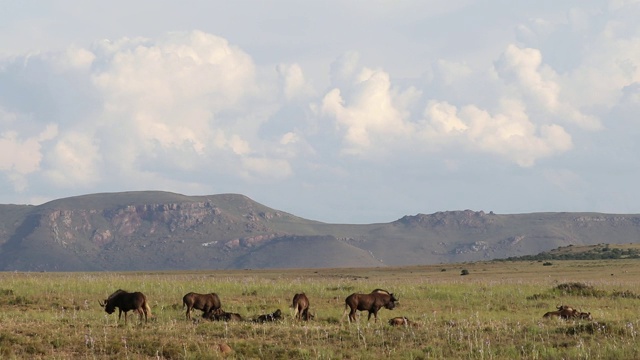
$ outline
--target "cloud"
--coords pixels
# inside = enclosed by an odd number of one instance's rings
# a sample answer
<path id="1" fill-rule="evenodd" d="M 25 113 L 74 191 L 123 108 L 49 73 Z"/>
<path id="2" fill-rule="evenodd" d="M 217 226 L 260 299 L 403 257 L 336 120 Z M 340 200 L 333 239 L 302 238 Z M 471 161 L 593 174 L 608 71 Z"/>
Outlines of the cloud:
<path id="1" fill-rule="evenodd" d="M 289 101 L 298 98 L 308 98 L 314 94 L 314 90 L 312 86 L 306 82 L 302 68 L 297 64 L 279 64 L 277 67 L 277 71 L 280 77 L 281 84 L 284 94 L 285 99 Z"/>
<path id="2" fill-rule="evenodd" d="M 70 131 L 58 138 L 55 144 L 46 155 L 47 168 L 46 177 L 57 186 L 63 188 L 68 188 L 87 187 L 96 184 L 103 175 L 100 170 L 101 163 L 101 156 L 92 136 L 88 134 Z"/>
<path id="3" fill-rule="evenodd" d="M 250 27 L 265 19 L 286 42 L 263 26 L 257 38 L 255 28 L 198 26 L 206 30 L 163 33 L 168 23 L 153 29 L 121 28 L 112 38 L 88 45 L 72 44 L 60 51 L 24 53 L 0 60 L 0 171 L 3 181 L 26 198 L 53 198 L 52 191 L 68 194 L 74 189 L 89 191 L 156 188 L 196 192 L 240 191 L 256 184 L 314 190 L 320 200 L 335 190 L 347 194 L 351 185 L 362 181 L 361 173 L 380 174 L 379 185 L 416 178 L 449 177 L 464 172 L 474 178 L 479 168 L 534 174 L 553 163 L 559 174 L 572 174 L 584 180 L 587 176 L 562 160 L 590 161 L 594 153 L 620 153 L 623 144 L 635 150 L 631 134 L 637 133 L 632 117 L 638 106 L 640 77 L 638 1 L 616 0 L 603 5 L 592 2 L 549 7 L 520 3 L 481 6 L 469 1 L 441 2 L 447 8 L 435 14 L 429 6 L 386 4 L 372 8 L 351 4 L 347 9 L 351 15 L 369 11 L 376 20 L 338 17 L 321 6 L 322 17 L 305 24 L 293 35 L 280 20 L 256 13 Z M 549 184 L 554 177 L 536 179 Z M 379 23 L 390 24 L 381 31 Z"/>
<path id="4" fill-rule="evenodd" d="M 387 141 L 406 136 L 412 126 L 406 120 L 406 114 L 403 107 L 417 93 L 411 88 L 403 92 L 391 88 L 390 75 L 383 71 L 364 68 L 356 74 L 350 71 L 354 76 L 351 83 L 346 89 L 350 91 L 344 95 L 339 88 L 334 88 L 325 95 L 322 101 L 322 114 L 335 119 L 337 130 L 342 135 L 344 145 L 343 152 L 352 155 L 362 155 L 383 152 Z M 348 72 L 341 72 L 344 77 Z M 352 67 L 350 63 L 347 67 Z M 351 58 L 346 60 L 350 62 Z"/>
<path id="5" fill-rule="evenodd" d="M 486 87 L 518 86 L 519 94 L 503 94 L 497 102 L 484 104 L 464 103 L 458 106 L 442 100 L 428 99 L 422 114 L 416 113 L 416 104 L 424 101 L 421 91 L 413 87 L 402 89 L 393 86 L 388 73 L 354 65 L 355 54 L 338 59 L 347 65 L 334 65 L 332 69 L 339 69 L 341 88 L 334 88 L 324 95 L 320 113 L 333 121 L 337 135 L 342 139 L 341 154 L 363 158 L 374 159 L 403 156 L 409 151 L 415 156 L 431 156 L 445 150 L 451 153 L 479 152 L 499 156 L 524 167 L 532 167 L 538 159 L 556 155 L 570 150 L 573 146 L 572 137 L 564 127 L 547 119 L 532 118 L 528 106 L 542 108 L 543 112 L 567 115 L 574 111 L 572 120 L 576 121 L 583 115 L 569 106 L 559 103 L 560 88 L 555 82 L 545 79 L 540 71 L 541 59 L 539 52 L 532 49 L 521 50 L 510 46 L 499 63 L 502 76 L 487 82 Z M 465 86 L 477 79 L 472 68 L 464 65 L 438 61 L 434 78 L 440 87 Z M 351 75 L 351 82 L 347 81 L 347 75 Z"/>
<path id="6" fill-rule="evenodd" d="M 550 67 L 543 66 L 540 50 L 529 48 L 521 48 L 510 44 L 495 65 L 497 71 L 507 84 L 512 86 L 526 100 L 532 102 L 547 112 L 577 124 L 586 129 L 595 130 L 600 128 L 601 124 L 595 117 L 586 115 L 569 103 L 561 101 L 561 88 L 556 79 L 557 75 Z"/>
<path id="7" fill-rule="evenodd" d="M 41 164 L 43 156 L 42 148 L 44 143 L 49 141 L 57 136 L 58 131 L 57 126 L 50 124 L 44 127 L 39 133 L 32 136 L 23 134 L 18 130 L 7 130 L 0 133 L 0 172 L 4 173 L 13 185 L 15 191 L 21 192 L 26 190 L 28 186 L 28 181 L 27 176 L 37 172 L 41 169 Z M 5 128 L 17 127 L 20 116 L 16 114 L 7 112 L 0 108 L 0 124 L 3 124 Z M 20 119 L 25 121 L 28 119 Z"/>
<path id="8" fill-rule="evenodd" d="M 472 151 L 480 151 L 501 156 L 515 162 L 520 166 L 527 167 L 534 165 L 537 159 L 568 151 L 572 146 L 571 136 L 560 126 L 555 124 L 536 126 L 528 117 L 522 104 L 516 101 L 504 101 L 499 110 L 494 114 L 473 105 L 464 106 L 460 110 L 448 103 L 431 101 L 425 111 L 425 120 L 421 134 L 429 142 L 440 142 L 446 144 L 454 143 L 463 146 Z"/>

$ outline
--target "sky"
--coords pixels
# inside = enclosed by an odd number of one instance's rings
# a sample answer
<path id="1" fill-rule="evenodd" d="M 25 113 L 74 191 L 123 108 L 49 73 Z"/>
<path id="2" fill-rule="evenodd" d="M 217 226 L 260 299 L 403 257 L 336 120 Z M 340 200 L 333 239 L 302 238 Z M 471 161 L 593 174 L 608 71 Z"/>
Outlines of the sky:
<path id="1" fill-rule="evenodd" d="M 393 221 L 403 216 L 465 209 L 506 214 L 540 212 L 587 211 L 610 213 L 640 214 L 640 0 L 396 0 L 160 1 L 0 0 L 0 204 L 39 204 L 56 199 L 93 193 L 147 190 L 163 190 L 187 195 L 242 194 L 267 206 L 309 219 L 334 223 L 373 223 Z"/>

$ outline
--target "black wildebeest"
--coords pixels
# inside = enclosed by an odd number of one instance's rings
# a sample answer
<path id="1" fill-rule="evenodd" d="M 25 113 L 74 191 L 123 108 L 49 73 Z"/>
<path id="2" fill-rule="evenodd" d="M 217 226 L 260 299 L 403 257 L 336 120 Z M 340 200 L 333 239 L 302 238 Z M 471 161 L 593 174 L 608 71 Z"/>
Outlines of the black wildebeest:
<path id="1" fill-rule="evenodd" d="M 295 309 L 294 316 L 295 319 L 309 320 L 313 316 L 309 314 L 309 300 L 304 292 L 302 293 L 298 293 L 294 295 L 291 307 Z"/>
<path id="2" fill-rule="evenodd" d="M 253 322 L 263 323 L 266 322 L 272 322 L 277 321 L 282 319 L 281 312 L 280 308 L 276 310 L 276 311 L 270 314 L 261 315 L 254 319 Z"/>
<path id="3" fill-rule="evenodd" d="M 222 306 L 219 298 L 216 293 L 202 294 L 191 292 L 183 296 L 183 308 L 186 304 L 187 309 L 186 312 L 186 317 L 189 321 L 191 318 L 191 310 L 193 309 L 202 310 L 204 315 L 210 311 L 218 309 Z"/>
<path id="4" fill-rule="evenodd" d="M 120 320 L 122 313 L 125 312 L 125 325 L 127 322 L 127 312 L 131 310 L 138 313 L 141 321 L 144 313 L 145 322 L 147 321 L 147 317 L 151 315 L 151 310 L 149 306 L 145 295 L 140 292 L 136 292 L 130 293 L 126 291 L 119 289 L 109 296 L 104 302 L 98 302 L 105 310 L 108 314 L 112 314 L 115 310 L 116 306 L 119 310 L 118 320 Z"/>
<path id="5" fill-rule="evenodd" d="M 347 308 L 350 308 L 349 317 L 350 322 L 356 320 L 356 311 L 368 311 L 368 316 L 367 320 L 369 321 L 372 313 L 376 322 L 377 322 L 377 312 L 383 307 L 390 310 L 394 309 L 398 300 L 398 299 L 394 297 L 394 294 L 382 289 L 375 289 L 369 294 L 364 294 L 354 293 L 348 296 L 345 300 L 345 311 L 342 317 L 343 319 L 346 314 Z"/>
<path id="6" fill-rule="evenodd" d="M 203 314 L 203 318 L 214 321 L 226 321 L 224 322 L 233 321 L 244 321 L 241 315 L 237 313 L 229 313 L 220 308 L 216 309 Z"/>

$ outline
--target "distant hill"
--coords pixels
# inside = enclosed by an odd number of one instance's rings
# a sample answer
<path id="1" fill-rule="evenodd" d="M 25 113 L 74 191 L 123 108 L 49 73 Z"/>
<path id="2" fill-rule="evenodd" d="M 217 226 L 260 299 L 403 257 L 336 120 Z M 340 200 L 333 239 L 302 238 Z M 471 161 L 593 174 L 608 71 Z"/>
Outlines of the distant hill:
<path id="1" fill-rule="evenodd" d="M 640 259 L 640 244 L 637 243 L 633 244 L 627 244 L 617 245 L 603 244 L 580 246 L 576 246 L 570 245 L 542 252 L 535 255 L 527 255 L 523 256 L 506 258 L 501 260 L 510 261 L 532 261 L 555 260 L 588 260 L 621 259 Z"/>
<path id="2" fill-rule="evenodd" d="M 240 194 L 225 194 L 206 196 L 188 196 L 167 192 L 147 191 L 94 194 L 55 200 L 39 206 L 23 205 L 0 205 L 0 270 L 41 271 L 162 270 L 197 269 L 357 267 L 393 266 L 486 260 L 533 255 L 561 247 L 585 245 L 640 243 L 640 215 L 588 213 L 539 213 L 506 215 L 467 210 L 412 215 L 387 223 L 359 225 L 349 224 L 330 224 L 306 219 L 264 206 Z"/>

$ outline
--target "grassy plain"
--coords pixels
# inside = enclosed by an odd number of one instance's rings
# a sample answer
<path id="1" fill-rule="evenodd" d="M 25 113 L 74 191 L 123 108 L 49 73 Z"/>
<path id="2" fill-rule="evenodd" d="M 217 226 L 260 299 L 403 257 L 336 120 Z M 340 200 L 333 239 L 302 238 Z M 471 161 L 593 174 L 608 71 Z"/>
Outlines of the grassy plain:
<path id="1" fill-rule="evenodd" d="M 640 260 L 603 260 L 598 261 L 554 261 L 549 267 L 540 262 L 490 262 L 394 268 L 263 270 L 135 273 L 0 273 L 0 358 L 93 359 L 215 359 L 223 357 L 234 359 L 513 359 L 640 359 L 638 343 L 640 288 Z M 183 294 L 190 292 L 217 292 L 226 311 L 239 313 L 247 318 L 281 309 L 286 316 L 282 322 L 269 324 L 212 322 L 201 319 L 199 311 L 193 313 L 195 321 L 186 321 L 181 301 Z M 381 309 L 378 322 L 366 321 L 366 313 L 361 313 L 357 323 L 341 322 L 345 297 L 354 292 L 369 292 L 376 288 L 388 289 L 399 298 L 400 305 L 394 310 Z M 146 293 L 154 316 L 145 325 L 130 313 L 127 325 L 114 314 L 108 316 L 97 302 L 119 288 Z M 303 290 L 308 295 L 315 320 L 304 323 L 293 321 L 289 307 L 293 295 Z M 593 321 L 566 321 L 541 317 L 562 303 L 592 313 Z M 405 316 L 416 323 L 415 327 L 392 328 L 386 321 L 394 316 Z M 581 283 L 589 291 L 577 292 L 558 290 L 558 284 Z M 222 342 L 234 350 L 227 355 L 218 350 Z M 465 268 L 470 275 L 460 276 Z"/>

